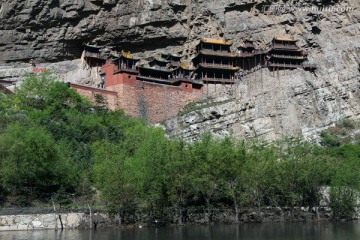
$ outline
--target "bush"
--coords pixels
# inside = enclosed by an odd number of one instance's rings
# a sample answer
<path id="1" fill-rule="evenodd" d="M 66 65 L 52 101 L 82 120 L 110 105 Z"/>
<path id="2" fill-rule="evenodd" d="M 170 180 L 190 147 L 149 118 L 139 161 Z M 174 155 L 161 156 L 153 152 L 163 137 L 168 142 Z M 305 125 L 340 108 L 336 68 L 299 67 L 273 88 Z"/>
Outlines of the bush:
<path id="1" fill-rule="evenodd" d="M 320 143 L 322 146 L 329 147 L 339 147 L 341 144 L 341 139 L 337 137 L 332 136 L 331 134 L 325 131 L 322 131 L 320 134 L 321 139 Z"/>
<path id="2" fill-rule="evenodd" d="M 356 212 L 356 204 L 358 196 L 358 193 L 352 189 L 348 187 L 342 186 L 332 186 L 330 192 L 330 206 L 333 212 L 333 218 L 336 220 L 343 220 L 341 219 L 351 220 L 354 216 Z"/>
<path id="3" fill-rule="evenodd" d="M 356 124 L 353 120 L 349 119 L 345 119 L 341 121 L 336 124 L 337 127 L 342 128 L 350 129 L 354 129 L 356 128 Z"/>

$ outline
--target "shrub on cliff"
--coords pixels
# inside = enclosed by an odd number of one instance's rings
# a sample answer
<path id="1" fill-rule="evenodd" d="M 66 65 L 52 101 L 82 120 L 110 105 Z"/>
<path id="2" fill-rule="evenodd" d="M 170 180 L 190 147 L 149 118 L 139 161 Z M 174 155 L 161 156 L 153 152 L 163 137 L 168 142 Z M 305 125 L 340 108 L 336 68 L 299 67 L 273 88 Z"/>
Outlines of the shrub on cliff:
<path id="1" fill-rule="evenodd" d="M 4 133 L 0 135 L 0 150 L 1 154 L 0 163 L 0 179 L 3 187 L 16 204 L 22 205 L 31 203 L 32 200 L 39 198 L 46 198 L 52 193 L 58 190 L 60 186 L 69 184 L 69 175 L 72 171 L 71 166 L 66 158 L 64 158 L 51 135 L 43 127 L 26 126 L 22 126 L 18 124 L 12 124 L 7 127 Z"/>

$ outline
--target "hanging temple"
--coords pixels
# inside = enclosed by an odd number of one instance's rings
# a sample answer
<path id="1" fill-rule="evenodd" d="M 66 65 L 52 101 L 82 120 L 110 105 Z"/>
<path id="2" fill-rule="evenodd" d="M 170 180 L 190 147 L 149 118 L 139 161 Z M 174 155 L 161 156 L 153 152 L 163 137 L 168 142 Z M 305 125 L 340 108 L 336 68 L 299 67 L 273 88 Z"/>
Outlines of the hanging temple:
<path id="1" fill-rule="evenodd" d="M 68 83 L 73 88 L 81 94 L 86 96 L 95 101 L 97 95 L 102 95 L 108 108 L 113 109 L 122 108 L 127 114 L 137 117 L 143 117 L 152 123 L 160 122 L 175 116 L 187 104 L 204 98 L 206 86 L 219 84 L 224 85 L 233 85 L 241 81 L 244 77 L 264 68 L 268 68 L 273 74 L 281 70 L 300 68 L 312 72 L 316 70 L 316 65 L 307 61 L 308 53 L 297 46 L 297 40 L 286 37 L 275 37 L 269 46 L 263 49 L 257 49 L 253 41 L 246 39 L 236 52 L 232 52 L 230 48 L 234 43 L 221 39 L 202 38 L 196 46 L 196 56 L 192 59 L 193 67 L 187 66 L 180 61 L 182 57 L 174 54 L 164 54 L 149 61 L 147 65 L 139 64 L 141 60 L 126 51 L 117 52 L 110 49 L 94 45 L 84 44 L 83 60 L 91 67 L 98 67 L 101 82 L 97 88 Z"/>

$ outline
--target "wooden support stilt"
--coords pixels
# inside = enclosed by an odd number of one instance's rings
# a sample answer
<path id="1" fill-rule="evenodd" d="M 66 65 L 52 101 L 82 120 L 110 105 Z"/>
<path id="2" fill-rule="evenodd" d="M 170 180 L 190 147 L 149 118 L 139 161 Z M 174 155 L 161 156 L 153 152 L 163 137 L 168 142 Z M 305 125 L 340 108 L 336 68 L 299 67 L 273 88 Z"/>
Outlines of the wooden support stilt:
<path id="1" fill-rule="evenodd" d="M 262 62 L 264 63 L 261 62 L 262 58 L 260 53 L 260 61 L 261 67 L 260 65 L 261 77 L 261 91 L 263 91 L 263 74 L 262 65 L 266 63 Z"/>
<path id="2" fill-rule="evenodd" d="M 272 67 L 273 74 L 273 78 L 275 78 L 275 69 L 276 68 Z"/>
<path id="3" fill-rule="evenodd" d="M 257 69 L 256 71 L 257 64 L 257 60 L 255 55 L 255 60 L 254 58 L 255 62 L 254 77 L 255 89 L 255 93 L 257 90 L 256 77 L 256 73 Z"/>

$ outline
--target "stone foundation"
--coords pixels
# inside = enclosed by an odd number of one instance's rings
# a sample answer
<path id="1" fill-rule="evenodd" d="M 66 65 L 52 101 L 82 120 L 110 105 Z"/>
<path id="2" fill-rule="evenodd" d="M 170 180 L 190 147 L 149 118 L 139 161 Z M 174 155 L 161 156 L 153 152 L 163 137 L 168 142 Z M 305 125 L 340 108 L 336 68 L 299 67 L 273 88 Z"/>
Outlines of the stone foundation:
<path id="1" fill-rule="evenodd" d="M 8 231 L 50 229 L 61 229 L 60 216 L 64 229 L 81 229 L 90 228 L 90 218 L 89 213 L 61 213 L 56 215 L 52 213 L 44 214 L 5 215 L 0 215 L 0 231 Z M 326 207 L 313 208 L 304 207 L 291 209 L 292 208 L 268 207 L 259 208 L 241 208 L 239 214 L 239 222 L 284 222 L 328 221 L 332 219 L 332 213 L 330 208 Z M 213 223 L 218 224 L 231 223 L 235 223 L 235 214 L 233 209 L 212 209 L 208 215 L 205 209 L 189 209 L 183 211 L 183 215 L 182 224 L 206 224 Z M 143 212 L 129 213 L 124 215 L 122 220 L 123 224 L 129 226 L 139 225 L 144 226 L 154 226 L 172 224 L 178 224 L 179 215 L 178 210 L 169 211 L 161 217 L 158 216 L 150 218 L 148 214 Z M 91 228 L 95 228 L 118 227 L 118 216 L 99 212 L 95 212 L 92 216 Z"/>

